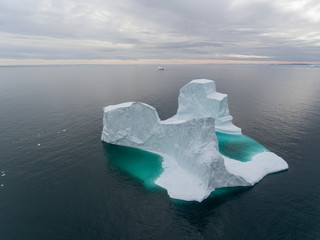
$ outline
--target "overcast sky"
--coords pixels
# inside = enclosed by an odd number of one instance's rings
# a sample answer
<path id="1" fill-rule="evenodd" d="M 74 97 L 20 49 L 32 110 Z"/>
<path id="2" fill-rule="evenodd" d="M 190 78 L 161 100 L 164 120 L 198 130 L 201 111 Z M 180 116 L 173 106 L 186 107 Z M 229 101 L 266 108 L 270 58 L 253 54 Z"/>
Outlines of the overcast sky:
<path id="1" fill-rule="evenodd" d="M 232 60 L 251 61 L 320 62 L 320 0 L 314 0 L 220 0 L 112 0 L 0 0 L 0 64 L 19 62 L 21 60 L 51 62 L 47 60 L 76 60 L 80 61 L 95 60 L 136 60 L 153 61 L 157 59 L 171 61 L 228 61 Z"/>

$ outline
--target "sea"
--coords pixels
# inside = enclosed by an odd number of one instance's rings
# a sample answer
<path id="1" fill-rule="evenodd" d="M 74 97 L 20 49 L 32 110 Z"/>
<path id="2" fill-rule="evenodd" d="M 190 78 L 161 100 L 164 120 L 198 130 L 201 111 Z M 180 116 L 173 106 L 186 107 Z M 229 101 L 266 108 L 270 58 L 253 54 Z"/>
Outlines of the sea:
<path id="1" fill-rule="evenodd" d="M 94 65 L 62 66 L 28 66 L 0 67 L 0 240 L 51 240 L 153 239 L 162 240 L 197 239 L 260 240 L 265 239 L 278 240 L 311 240 L 320 239 L 320 67 L 305 65 L 166 65 L 164 70 L 159 71 L 155 65 Z M 180 88 L 192 80 L 201 78 L 214 79 L 218 91 L 228 94 L 229 106 L 234 124 L 242 129 L 243 134 L 286 160 L 289 166 L 287 171 L 269 175 L 253 187 L 241 187 L 217 190 L 202 202 L 172 200 L 164 189 L 153 185 L 154 177 L 161 174 L 161 157 L 144 151 L 107 144 L 101 141 L 103 107 L 129 101 L 144 102 L 156 108 L 161 119 L 167 119 L 176 113 Z"/>

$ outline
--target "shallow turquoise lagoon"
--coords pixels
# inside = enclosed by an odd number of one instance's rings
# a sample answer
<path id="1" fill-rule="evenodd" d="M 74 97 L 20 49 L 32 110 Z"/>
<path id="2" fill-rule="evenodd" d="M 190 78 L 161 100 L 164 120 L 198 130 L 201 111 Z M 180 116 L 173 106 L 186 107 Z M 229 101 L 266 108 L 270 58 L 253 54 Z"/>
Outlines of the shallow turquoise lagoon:
<path id="1" fill-rule="evenodd" d="M 250 161 L 253 156 L 258 153 L 259 153 L 266 151 L 270 151 L 256 141 L 249 137 L 242 134 L 240 135 L 234 135 L 216 132 L 219 144 L 219 152 L 223 155 L 230 158 L 244 162 L 249 161 Z"/>
<path id="2" fill-rule="evenodd" d="M 120 169 L 124 171 L 137 179 L 141 180 L 147 188 L 154 188 L 158 186 L 154 182 L 160 175 L 163 171 L 162 165 L 162 157 L 156 154 L 138 149 L 134 148 L 104 143 L 104 145 L 108 151 L 108 155 L 110 163 Z"/>

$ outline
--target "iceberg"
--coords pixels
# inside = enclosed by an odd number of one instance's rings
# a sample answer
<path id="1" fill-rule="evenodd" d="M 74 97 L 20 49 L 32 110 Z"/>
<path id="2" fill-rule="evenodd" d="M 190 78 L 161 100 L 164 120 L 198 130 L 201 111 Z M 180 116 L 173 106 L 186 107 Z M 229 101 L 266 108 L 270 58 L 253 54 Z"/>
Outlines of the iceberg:
<path id="1" fill-rule="evenodd" d="M 252 186 L 268 174 L 284 170 L 288 168 L 287 164 L 282 158 L 271 152 L 265 151 L 255 154 L 250 161 L 244 162 L 224 156 L 219 152 L 218 141 L 215 131 L 227 134 L 241 135 L 241 129 L 234 125 L 228 107 L 227 94 L 217 93 L 214 81 L 205 79 L 196 79 L 181 88 L 179 96 L 179 106 L 176 115 L 164 121 L 160 120 L 156 109 L 144 103 L 136 102 L 128 102 L 104 107 L 103 128 L 101 139 L 108 143 L 141 149 L 161 155 L 163 159 L 162 164 L 163 171 L 155 183 L 166 189 L 171 198 L 189 201 L 201 201 L 206 198 L 217 188 L 241 186 Z"/>

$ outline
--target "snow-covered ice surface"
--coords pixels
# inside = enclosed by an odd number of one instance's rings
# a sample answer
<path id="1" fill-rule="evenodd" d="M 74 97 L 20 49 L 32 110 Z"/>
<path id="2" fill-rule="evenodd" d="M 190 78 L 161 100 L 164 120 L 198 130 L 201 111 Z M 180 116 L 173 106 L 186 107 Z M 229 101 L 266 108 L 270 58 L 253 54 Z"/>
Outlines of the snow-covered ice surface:
<path id="1" fill-rule="evenodd" d="M 197 79 L 192 81 L 188 84 L 181 88 L 178 100 L 179 104 L 177 114 L 170 120 L 185 119 L 189 119 L 207 117 L 211 117 L 215 119 L 215 129 L 220 132 L 232 134 L 241 134 L 241 129 L 236 126 L 232 124 L 232 117 L 229 112 L 227 94 L 223 94 L 216 91 L 216 87 L 214 81 L 205 79 Z"/>
<path id="2" fill-rule="evenodd" d="M 211 80 L 200 79 L 191 81 L 180 90 L 178 111 L 176 115 L 169 119 L 161 121 L 156 110 L 147 104 L 135 102 L 124 103 L 105 107 L 103 122 L 102 140 L 108 143 L 137 148 L 159 154 L 163 157 L 162 166 L 164 170 L 155 183 L 167 190 L 170 197 L 177 199 L 192 201 L 202 201 L 216 188 L 240 186 L 250 186 L 261 180 L 267 174 L 287 169 L 288 165 L 283 159 L 271 152 L 264 152 L 254 155 L 250 162 L 243 162 L 223 156 L 219 153 L 218 142 L 215 131 L 237 135 L 241 134 L 241 129 L 232 124 L 232 118 L 228 109 L 227 95 L 216 92 L 215 83 Z"/>
<path id="3" fill-rule="evenodd" d="M 288 169 L 288 164 L 281 158 L 275 154 L 271 152 L 266 152 L 266 151 L 257 154 L 253 156 L 251 161 L 243 162 L 236 160 L 223 156 L 227 170 L 231 173 L 235 175 L 243 177 L 245 181 L 253 185 L 261 180 L 265 175 L 276 172 Z"/>

